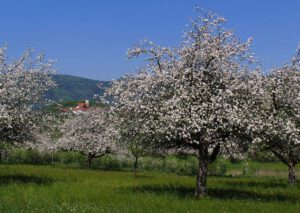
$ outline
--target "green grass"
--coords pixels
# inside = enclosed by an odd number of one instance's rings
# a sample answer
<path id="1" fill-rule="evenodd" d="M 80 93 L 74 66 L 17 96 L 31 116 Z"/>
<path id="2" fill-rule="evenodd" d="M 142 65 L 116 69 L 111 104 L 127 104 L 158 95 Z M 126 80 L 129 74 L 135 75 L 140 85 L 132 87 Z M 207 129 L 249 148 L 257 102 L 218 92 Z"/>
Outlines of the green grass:
<path id="1" fill-rule="evenodd" d="M 300 185 L 293 187 L 288 186 L 285 178 L 267 177 L 208 177 L 209 192 L 207 197 L 197 200 L 193 196 L 195 181 L 195 177 L 155 172 L 141 172 L 138 177 L 134 178 L 131 172 L 106 171 L 78 169 L 71 169 L 47 166 L 15 165 L 0 165 L 0 212 L 300 212 Z"/>

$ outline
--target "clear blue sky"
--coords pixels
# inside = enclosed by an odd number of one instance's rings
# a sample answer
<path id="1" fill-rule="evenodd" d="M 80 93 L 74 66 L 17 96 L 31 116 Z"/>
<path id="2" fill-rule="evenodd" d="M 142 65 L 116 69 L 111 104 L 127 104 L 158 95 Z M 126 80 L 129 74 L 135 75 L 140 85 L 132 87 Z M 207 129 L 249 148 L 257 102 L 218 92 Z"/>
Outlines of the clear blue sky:
<path id="1" fill-rule="evenodd" d="M 253 35 L 254 39 L 253 51 L 260 59 L 265 69 L 280 65 L 290 59 L 300 40 L 300 0 L 294 0 L 167 0 L 40 0 L 0 0 L 0 43 L 6 42 L 9 47 L 9 57 L 13 58 L 19 56 L 25 48 L 32 47 L 40 51 L 44 51 L 48 57 L 58 59 L 57 66 L 60 73 L 75 75 L 94 79 L 105 80 L 115 79 L 125 73 L 134 71 L 134 68 L 138 65 L 138 61 L 128 61 L 125 54 L 128 48 L 140 40 L 146 38 L 158 43 L 169 46 L 176 46 L 181 40 L 183 31 L 191 16 L 195 15 L 194 10 L 195 4 L 205 9 L 212 9 L 227 19 L 229 27 L 234 29 L 243 40 Z"/>

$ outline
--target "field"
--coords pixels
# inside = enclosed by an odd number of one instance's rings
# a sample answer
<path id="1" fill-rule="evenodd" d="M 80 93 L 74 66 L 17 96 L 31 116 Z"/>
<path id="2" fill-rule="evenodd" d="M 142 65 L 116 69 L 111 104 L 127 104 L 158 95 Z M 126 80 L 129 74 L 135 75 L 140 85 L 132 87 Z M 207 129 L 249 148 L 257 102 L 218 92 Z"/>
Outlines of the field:
<path id="1" fill-rule="evenodd" d="M 195 176 L 183 176 L 158 172 L 140 172 L 136 178 L 128 171 L 109 171 L 78 169 L 72 169 L 59 166 L 7 165 L 0 165 L 0 212 L 300 212 L 300 184 L 293 188 L 287 185 L 287 181 L 285 176 L 274 177 L 274 175 L 283 174 L 286 169 L 282 164 L 269 164 L 259 165 L 260 169 L 256 176 L 227 176 L 223 177 L 211 176 L 208 179 L 209 192 L 207 197 L 197 200 L 193 196 L 195 181 Z M 237 167 L 227 173 L 237 173 Z"/>

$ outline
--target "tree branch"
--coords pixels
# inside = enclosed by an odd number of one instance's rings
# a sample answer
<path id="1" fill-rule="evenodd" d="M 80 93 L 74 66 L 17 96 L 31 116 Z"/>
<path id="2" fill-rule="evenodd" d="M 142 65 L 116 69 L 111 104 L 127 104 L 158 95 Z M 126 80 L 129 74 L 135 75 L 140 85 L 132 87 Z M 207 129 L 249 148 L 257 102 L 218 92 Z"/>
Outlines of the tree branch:
<path id="1" fill-rule="evenodd" d="M 212 153 L 209 158 L 209 162 L 212 163 L 216 158 L 220 150 L 220 144 L 218 143 L 214 148 Z"/>

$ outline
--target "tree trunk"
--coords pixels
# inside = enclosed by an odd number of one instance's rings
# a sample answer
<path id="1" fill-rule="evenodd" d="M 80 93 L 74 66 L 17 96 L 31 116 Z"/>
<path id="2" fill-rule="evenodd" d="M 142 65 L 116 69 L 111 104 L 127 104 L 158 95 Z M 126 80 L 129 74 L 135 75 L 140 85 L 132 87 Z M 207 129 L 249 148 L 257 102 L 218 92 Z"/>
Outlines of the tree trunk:
<path id="1" fill-rule="evenodd" d="M 205 196 L 207 193 L 207 183 L 208 169 L 209 163 L 212 163 L 216 158 L 220 150 L 220 144 L 216 144 L 216 145 L 213 149 L 212 153 L 210 154 L 209 155 L 208 148 L 208 147 L 204 145 L 200 146 L 198 151 L 199 151 L 198 155 L 199 163 L 199 167 L 197 176 L 196 187 L 196 197 L 199 198 Z"/>
<path id="2" fill-rule="evenodd" d="M 196 193 L 195 193 L 197 198 L 199 198 L 205 196 L 207 192 L 207 184 L 208 166 L 209 163 L 207 159 L 201 158 L 199 158 L 199 168 L 197 176 L 196 187 Z"/>
<path id="3" fill-rule="evenodd" d="M 289 184 L 292 186 L 294 186 L 296 183 L 295 166 L 295 165 L 291 163 L 291 164 L 288 165 L 289 171 L 288 177 L 289 181 Z"/>
<path id="4" fill-rule="evenodd" d="M 89 154 L 87 159 L 86 164 L 87 168 L 91 168 L 92 161 L 93 157 L 93 155 Z"/>
<path id="5" fill-rule="evenodd" d="M 134 169 L 134 177 L 138 176 L 137 175 L 138 162 L 138 158 L 139 157 L 135 156 L 134 167 L 133 165 Z"/>

